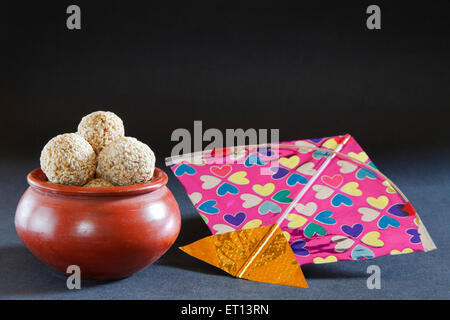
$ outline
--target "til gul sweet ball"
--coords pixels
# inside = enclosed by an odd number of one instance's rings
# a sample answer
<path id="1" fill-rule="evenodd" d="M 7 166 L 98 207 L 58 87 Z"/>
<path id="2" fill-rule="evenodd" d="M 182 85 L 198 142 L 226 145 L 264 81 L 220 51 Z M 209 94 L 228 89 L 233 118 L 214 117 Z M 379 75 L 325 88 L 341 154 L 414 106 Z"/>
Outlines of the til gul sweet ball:
<path id="1" fill-rule="evenodd" d="M 122 120 L 112 112 L 96 111 L 83 117 L 79 124 L 77 133 L 62 134 L 51 139 L 43 149 L 41 155 L 41 168 L 51 183 L 90 187 L 110 187 L 116 185 L 131 185 L 150 181 L 153 176 L 155 165 L 155 157 L 153 151 L 145 144 L 134 138 L 124 136 L 124 128 Z"/>
<path id="2" fill-rule="evenodd" d="M 41 169 L 46 175 L 49 181 L 53 183 L 64 184 L 69 185 L 82 186 L 94 177 L 97 165 L 96 155 L 92 147 L 81 135 L 74 133 L 65 133 L 52 138 L 44 147 L 41 153 L 40 160 Z"/>
<path id="3" fill-rule="evenodd" d="M 89 142 L 96 153 L 97 154 L 106 146 L 115 140 L 124 136 L 124 128 L 123 121 L 115 113 L 107 111 L 96 111 L 84 116 L 78 126 L 78 132 L 85 140 Z"/>
<path id="4" fill-rule="evenodd" d="M 108 181 L 101 178 L 95 178 L 83 186 L 86 187 L 113 187 L 114 185 Z"/>
<path id="5" fill-rule="evenodd" d="M 145 144 L 132 137 L 124 137 L 115 140 L 103 149 L 98 155 L 97 176 L 111 182 L 116 185 L 131 185 L 140 183 L 144 183 L 150 180 L 153 176 L 155 165 L 155 157 L 153 151 Z"/>

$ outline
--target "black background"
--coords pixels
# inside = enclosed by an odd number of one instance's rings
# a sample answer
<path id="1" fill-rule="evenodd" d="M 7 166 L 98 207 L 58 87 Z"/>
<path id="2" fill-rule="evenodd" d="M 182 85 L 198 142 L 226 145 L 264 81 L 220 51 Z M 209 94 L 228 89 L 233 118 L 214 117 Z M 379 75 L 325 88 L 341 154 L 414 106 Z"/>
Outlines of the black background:
<path id="1" fill-rule="evenodd" d="M 448 299 L 449 273 L 448 229 L 450 136 L 448 110 L 450 106 L 450 25 L 448 1 L 263 1 L 111 1 L 8 1 L 0 1 L 0 273 L 0 298 L 61 299 L 326 299 Z M 355 137 L 380 170 L 393 180 L 412 201 L 439 249 L 430 253 L 378 258 L 375 263 L 383 270 L 382 290 L 367 290 L 366 283 L 368 261 L 304 266 L 303 270 L 310 285 L 309 290 L 231 279 L 213 267 L 180 252 L 177 248 L 210 234 L 179 182 L 162 162 L 175 144 L 169 140 L 175 128 L 192 129 L 194 120 L 203 120 L 203 128 L 279 128 L 282 140 L 301 139 L 349 133 Z M 20 197 L 26 188 L 26 173 L 39 166 L 39 151 L 49 139 L 57 134 L 75 131 L 82 116 L 98 109 L 114 111 L 124 120 L 127 134 L 148 143 L 154 150 L 159 161 L 158 165 L 169 173 L 169 187 L 178 202 L 183 220 L 182 229 L 175 245 L 152 266 L 125 280 L 105 283 L 82 283 L 83 290 L 66 290 L 64 275 L 58 275 L 37 259 L 23 246 L 14 229 L 14 213 Z M 80 5 L 82 12 L 82 31 L 71 31 L 66 28 L 66 7 L 71 4 Z M 380 5 L 382 12 L 382 30 L 369 31 L 366 27 L 366 7 L 371 4 Z"/>
<path id="2" fill-rule="evenodd" d="M 0 90 L 2 153 L 9 155 L 25 155 L 38 159 L 41 148 L 53 135 L 75 131 L 81 116 L 96 110 L 112 110 L 122 117 L 126 126 L 126 135 L 134 136 L 150 145 L 161 159 L 169 154 L 174 142 L 169 141 L 172 131 L 180 127 L 192 130 L 194 120 L 203 120 L 203 128 L 279 128 L 281 140 L 300 139 L 347 133 L 353 134 L 369 154 L 435 146 L 448 148 L 449 68 L 450 64 L 449 13 L 444 1 L 421 2 L 401 1 L 229 1 L 146 2 L 142 1 L 3 1 L 0 13 L 1 52 Z M 82 12 L 82 30 L 72 32 L 66 28 L 66 7 L 71 4 L 80 5 Z M 373 31 L 366 29 L 366 7 L 371 4 L 379 4 L 382 12 L 382 29 Z"/>

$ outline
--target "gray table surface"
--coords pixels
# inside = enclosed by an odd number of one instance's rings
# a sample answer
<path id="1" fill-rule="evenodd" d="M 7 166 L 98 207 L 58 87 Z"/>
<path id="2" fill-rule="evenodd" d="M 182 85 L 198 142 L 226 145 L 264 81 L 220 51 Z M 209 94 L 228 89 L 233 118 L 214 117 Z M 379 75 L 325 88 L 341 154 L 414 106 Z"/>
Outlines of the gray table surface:
<path id="1" fill-rule="evenodd" d="M 419 214 L 439 249 L 428 253 L 423 252 L 397 256 L 388 256 L 366 261 L 347 261 L 322 265 L 307 265 L 302 268 L 311 288 L 305 289 L 267 284 L 232 278 L 223 272 L 191 257 L 178 250 L 177 246 L 187 244 L 208 235 L 209 231 L 194 209 L 182 187 L 173 175 L 169 173 L 169 185 L 179 204 L 183 220 L 181 232 L 175 244 L 165 255 L 152 265 L 130 277 L 119 281 L 105 282 L 82 281 L 82 289 L 69 291 L 66 286 L 66 278 L 49 268 L 32 255 L 21 242 L 14 229 L 14 216 L 17 202 L 27 186 L 25 177 L 28 172 L 39 165 L 38 159 L 1 157 L 0 165 L 0 299 L 450 299 L 449 247 L 450 239 L 449 217 L 450 197 L 450 150 L 438 149 L 420 153 L 406 151 L 396 154 L 370 155 L 378 168 L 395 182 L 409 198 Z M 381 269 L 381 290 L 369 290 L 366 285 L 368 265 L 377 264 Z"/>

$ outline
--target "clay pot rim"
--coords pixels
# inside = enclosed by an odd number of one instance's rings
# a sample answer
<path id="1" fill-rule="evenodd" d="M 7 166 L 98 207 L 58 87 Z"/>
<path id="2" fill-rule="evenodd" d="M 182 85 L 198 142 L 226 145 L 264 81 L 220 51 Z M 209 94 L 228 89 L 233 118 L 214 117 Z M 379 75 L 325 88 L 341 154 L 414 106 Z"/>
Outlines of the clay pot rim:
<path id="1" fill-rule="evenodd" d="M 161 188 L 167 184 L 168 178 L 166 173 L 162 170 L 156 167 L 154 173 L 152 180 L 148 182 L 140 184 L 125 186 L 101 187 L 88 187 L 65 185 L 50 183 L 45 174 L 40 168 L 36 168 L 27 175 L 27 180 L 30 187 L 40 191 L 59 195 L 82 196 L 94 197 L 117 196 L 136 195 L 151 192 Z"/>

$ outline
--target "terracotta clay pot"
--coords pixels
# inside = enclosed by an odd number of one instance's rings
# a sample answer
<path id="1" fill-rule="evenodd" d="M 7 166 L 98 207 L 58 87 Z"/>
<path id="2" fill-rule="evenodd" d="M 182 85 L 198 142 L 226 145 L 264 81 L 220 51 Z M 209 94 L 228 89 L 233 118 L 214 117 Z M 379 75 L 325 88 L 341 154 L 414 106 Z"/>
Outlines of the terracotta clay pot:
<path id="1" fill-rule="evenodd" d="M 23 195 L 18 205 L 15 218 L 15 224 L 17 232 L 22 241 L 34 255 L 51 267 L 65 274 L 69 265 L 76 265 L 80 267 L 82 278 L 103 280 L 125 278 L 146 267 L 163 255 L 175 241 L 180 231 L 181 219 L 177 203 L 169 189 L 165 186 L 168 179 L 166 174 L 156 167 L 153 181 L 139 185 L 95 188 L 69 186 L 49 183 L 41 169 L 35 169 L 27 177 L 30 186 Z"/>

